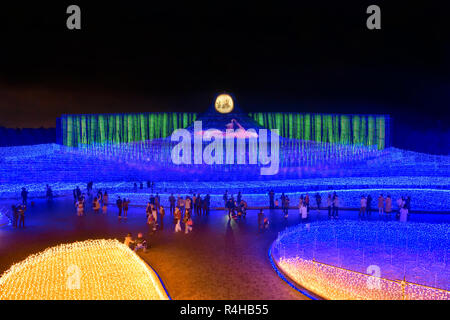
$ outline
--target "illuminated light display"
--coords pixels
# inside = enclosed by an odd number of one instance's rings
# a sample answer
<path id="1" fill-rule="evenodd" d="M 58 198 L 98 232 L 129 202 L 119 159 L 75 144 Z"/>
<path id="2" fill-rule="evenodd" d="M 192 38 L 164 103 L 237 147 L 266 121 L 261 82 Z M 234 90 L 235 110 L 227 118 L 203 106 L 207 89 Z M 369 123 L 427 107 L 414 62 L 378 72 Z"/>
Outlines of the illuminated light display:
<path id="1" fill-rule="evenodd" d="M 248 115 L 260 125 L 268 129 L 278 129 L 280 136 L 293 140 L 313 141 L 317 143 L 342 144 L 348 144 L 358 146 L 376 146 L 380 150 L 390 146 L 390 118 L 386 116 L 345 115 L 284 113 L 267 112 L 263 113 L 252 113 Z M 112 114 L 62 115 L 58 141 L 62 144 L 71 147 L 89 144 L 112 144 L 136 142 L 169 137 L 175 129 L 187 127 L 197 119 L 198 113 L 139 113 L 135 114 Z M 221 103 L 223 106 L 222 111 L 227 110 L 233 105 L 233 100 L 230 105 L 226 100 Z M 231 112 L 233 108 L 225 113 Z"/>
<path id="2" fill-rule="evenodd" d="M 336 166 L 347 162 L 360 161 L 365 159 L 369 159 L 381 156 L 386 153 L 385 150 L 377 150 L 376 146 L 372 147 L 340 144 L 318 143 L 314 141 L 307 141 L 292 139 L 280 138 L 279 142 L 280 158 L 280 167 L 319 166 L 325 164 Z M 131 143 L 109 144 L 110 143 L 100 144 L 96 143 L 85 145 L 79 145 L 78 147 L 68 151 L 70 152 L 113 159 L 124 160 L 131 162 L 149 164 L 160 164 L 167 168 L 173 165 L 172 160 L 172 150 L 177 143 L 167 138 L 165 139 L 156 139 L 145 141 L 139 141 Z M 257 137 L 248 130 L 237 130 L 235 135 L 246 138 Z M 223 131 L 218 131 L 219 134 L 224 134 Z M 190 163 L 194 163 L 193 158 Z M 251 162 L 246 159 L 246 163 Z M 192 153 L 191 158 L 195 155 Z"/>
<path id="3" fill-rule="evenodd" d="M 298 283 L 309 290 L 323 298 L 333 300 L 450 300 L 450 292 L 445 290 L 408 283 L 401 281 L 394 281 L 381 278 L 377 278 L 372 276 L 308 260 L 304 260 L 300 259 L 282 259 L 278 262 L 278 266 L 287 274 Z M 367 284 L 371 282 L 375 283 L 379 280 L 379 287 L 373 288 Z"/>
<path id="4" fill-rule="evenodd" d="M 136 114 L 93 114 L 71 115 L 62 115 L 60 121 L 61 121 L 59 137 L 60 143 L 66 146 L 73 147 L 95 143 L 103 144 L 108 143 L 112 144 L 127 143 L 163 138 L 169 136 L 176 128 L 185 128 L 196 119 L 197 113 L 138 113 Z"/>
<path id="5" fill-rule="evenodd" d="M 450 269 L 446 260 L 447 251 L 449 250 L 448 225 L 438 224 L 383 222 L 329 221 L 288 228 L 282 232 L 273 244 L 270 251 L 276 267 L 295 284 L 325 299 L 378 299 L 401 300 L 450 300 L 449 284 L 447 280 Z M 378 267 L 379 275 L 369 272 Z"/>
<path id="6" fill-rule="evenodd" d="M 108 299 L 115 300 L 119 299 L 130 300 L 167 300 L 169 297 L 155 272 L 129 248 L 116 240 L 109 240 L 99 239 L 60 245 L 49 248 L 14 265 L 0 277 L 0 300 L 104 300 Z"/>
<path id="7" fill-rule="evenodd" d="M 312 114 L 307 113 L 305 114 L 268 112 L 262 113 L 250 113 L 249 115 L 260 125 L 269 129 L 279 129 L 281 136 L 292 139 L 311 140 L 323 143 L 334 143 L 371 146 L 376 145 L 379 150 L 389 147 L 389 134 L 390 118 L 386 115 L 373 116 L 359 115 Z"/>
<path id="8" fill-rule="evenodd" d="M 227 94 L 220 94 L 216 99 L 214 105 L 216 110 L 220 113 L 230 113 L 234 108 L 234 102 L 231 96 Z"/>
<path id="9" fill-rule="evenodd" d="M 274 179 L 266 180 L 261 179 L 259 173 L 250 175 L 248 166 L 244 166 L 239 175 L 229 175 L 230 171 L 240 167 L 218 166 L 210 171 L 201 166 L 192 166 L 191 170 L 196 170 L 201 176 L 202 181 L 193 181 L 197 176 L 183 170 L 177 171 L 167 163 L 158 163 L 165 151 L 155 147 L 148 157 L 143 149 L 139 150 L 135 145 L 122 145 L 94 148 L 76 149 L 54 144 L 44 145 L 9 147 L 0 148 L 0 198 L 20 197 L 21 188 L 25 186 L 30 192 L 30 197 L 45 197 L 45 184 L 49 183 L 56 195 L 71 195 L 72 191 L 77 185 L 84 189 L 87 181 L 94 181 L 95 187 L 118 193 L 123 192 L 132 192 L 133 182 L 152 180 L 157 182 L 158 189 L 176 193 L 187 193 L 190 189 L 198 190 L 202 193 L 223 193 L 226 189 L 240 188 L 244 193 L 264 195 L 271 188 L 278 192 L 322 192 L 322 198 L 327 190 L 353 189 L 340 195 L 344 205 L 351 207 L 359 207 L 358 200 L 361 195 L 366 193 L 365 189 L 386 189 L 395 200 L 398 195 L 411 195 L 413 208 L 418 210 L 449 211 L 450 199 L 447 195 L 450 188 L 450 156 L 429 155 L 389 148 L 378 157 L 369 157 L 370 153 L 357 154 L 358 148 L 348 155 L 342 156 L 339 161 L 331 151 L 327 154 L 308 152 L 305 148 L 305 154 L 297 153 L 297 160 L 291 152 L 283 156 L 282 171 Z M 254 201 L 265 205 L 265 195 Z M 367 161 L 351 162 L 367 156 Z M 347 150 L 343 148 L 335 148 L 335 152 Z M 100 160 L 102 171 L 97 168 Z M 381 154 L 376 149 L 372 154 Z M 303 166 L 294 167 L 296 163 Z M 286 159 L 290 154 L 292 159 Z"/>

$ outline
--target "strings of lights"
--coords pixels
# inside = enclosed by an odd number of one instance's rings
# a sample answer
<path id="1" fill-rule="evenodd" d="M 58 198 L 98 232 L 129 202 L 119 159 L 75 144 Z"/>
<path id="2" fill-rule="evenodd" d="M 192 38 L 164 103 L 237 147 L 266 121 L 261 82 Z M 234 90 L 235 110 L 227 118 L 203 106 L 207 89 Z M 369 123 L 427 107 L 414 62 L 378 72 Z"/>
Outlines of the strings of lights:
<path id="1" fill-rule="evenodd" d="M 377 146 L 380 150 L 385 148 L 389 143 L 389 132 L 390 118 L 385 115 L 372 116 L 360 115 L 348 115 L 297 113 L 286 113 L 266 112 L 264 113 L 252 113 L 248 115 L 260 125 L 269 129 L 278 129 L 281 136 L 291 139 L 310 140 L 320 142 L 373 146 Z M 134 113 L 132 114 L 97 114 L 65 115 L 61 116 L 61 142 L 70 147 L 82 144 L 103 143 L 107 142 L 118 143 L 149 140 L 167 137 L 177 128 L 185 128 L 197 118 L 198 114 L 194 113 Z"/>
<path id="2" fill-rule="evenodd" d="M 448 224 L 351 221 L 328 221 L 291 227 L 280 233 L 271 248 L 272 257 L 278 268 L 298 285 L 326 299 L 409 299 L 446 300 L 450 299 L 449 283 L 450 269 L 447 259 L 450 246 L 450 228 Z M 378 274 L 372 273 L 374 267 L 378 270 Z"/>
<path id="3" fill-rule="evenodd" d="M 363 160 L 381 156 L 387 152 L 380 150 L 373 146 L 339 144 L 283 138 L 279 140 L 280 148 L 280 166 L 284 167 L 330 165 L 336 165 L 348 162 Z M 163 166 L 168 167 L 174 166 L 171 159 L 171 152 L 176 143 L 171 141 L 170 138 L 124 143 L 110 143 L 108 142 L 102 143 L 79 144 L 71 151 L 79 153 L 98 156 L 104 158 L 132 161 L 146 164 L 157 163 Z M 217 168 L 228 167 L 234 168 L 236 166 L 228 166 L 221 164 Z"/>
<path id="4" fill-rule="evenodd" d="M 134 143 L 111 146 L 112 150 L 125 150 L 122 155 L 122 151 L 109 151 L 106 145 L 97 150 L 95 145 L 84 148 L 71 148 L 54 144 L 18 147 L 0 147 L 0 194 L 9 190 L 16 193 L 25 184 L 52 183 L 83 184 L 92 181 L 96 183 L 147 181 L 184 181 L 193 183 L 193 178 L 201 177 L 203 181 L 228 181 L 233 178 L 233 184 L 249 181 L 260 181 L 269 185 L 271 181 L 260 175 L 259 167 L 254 165 L 185 165 L 177 166 L 163 161 L 170 150 L 150 149 L 149 153 L 143 151 L 144 149 L 133 151 Z M 411 186 L 425 188 L 436 186 L 450 190 L 450 156 L 427 155 L 390 148 L 379 152 L 380 156 L 370 157 L 363 161 L 358 154 L 345 156 L 349 162 L 337 162 L 319 150 L 304 154 L 298 150 L 292 153 L 283 148 L 280 153 L 281 159 L 280 170 L 276 177 L 269 177 L 283 180 L 282 184 L 274 182 L 271 187 L 282 186 L 288 188 L 292 185 L 298 190 L 304 186 L 304 190 L 324 190 L 331 186 L 337 189 L 347 189 L 349 185 L 354 188 L 381 187 L 406 187 Z M 229 175 L 232 170 L 240 170 L 238 175 Z M 320 160 L 322 156 L 330 160 Z M 13 191 L 13 184 L 18 184 Z M 298 166 L 294 163 L 304 163 Z M 98 169 L 101 161 L 101 170 Z"/>
<path id="5" fill-rule="evenodd" d="M 116 240 L 98 239 L 59 245 L 30 256 L 21 262 L 15 264 L 0 277 L 0 300 L 114 300 L 118 299 L 149 300 L 165 300 L 169 298 L 156 273 L 128 247 Z"/>
<path id="6" fill-rule="evenodd" d="M 299 258 L 285 259 L 281 258 L 277 263 L 279 268 L 292 279 L 301 286 L 321 297 L 332 300 L 450 300 L 450 292 L 448 291 L 400 281 L 394 281 L 376 277 L 312 261 Z"/>

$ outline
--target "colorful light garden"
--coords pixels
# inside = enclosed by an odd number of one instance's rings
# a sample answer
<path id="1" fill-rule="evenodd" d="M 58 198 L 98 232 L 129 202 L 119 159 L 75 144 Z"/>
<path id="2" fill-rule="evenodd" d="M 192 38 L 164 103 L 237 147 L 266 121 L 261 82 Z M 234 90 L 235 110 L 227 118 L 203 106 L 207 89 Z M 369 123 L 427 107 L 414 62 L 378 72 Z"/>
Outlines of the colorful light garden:
<path id="1" fill-rule="evenodd" d="M 75 187 L 85 190 L 87 182 L 93 181 L 95 190 L 107 190 L 114 210 L 114 200 L 120 197 L 128 199 L 134 208 L 145 208 L 151 195 L 158 193 L 163 206 L 168 207 L 170 194 L 185 196 L 195 193 L 209 194 L 212 215 L 224 215 L 223 195 L 226 190 L 230 196 L 241 192 L 250 210 L 268 209 L 268 191 L 273 190 L 278 201 L 283 193 L 289 197 L 290 216 L 298 217 L 296 224 L 285 229 L 278 223 L 278 236 L 268 251 L 274 267 L 281 277 L 307 296 L 329 299 L 448 299 L 450 271 L 447 256 L 450 252 L 450 225 L 431 219 L 426 223 L 414 218 L 408 223 L 396 221 L 398 198 L 411 197 L 411 215 L 418 213 L 422 215 L 450 213 L 450 156 L 429 155 L 395 148 L 390 145 L 390 120 L 389 116 L 274 113 L 245 113 L 236 106 L 227 114 L 210 108 L 204 113 L 162 113 L 63 115 L 59 121 L 58 144 L 48 144 L 0 148 L 0 201 L 16 201 L 23 187 L 27 188 L 30 200 L 45 198 L 45 184 L 52 186 L 54 202 L 71 200 Z M 50 248 L 15 265 L 0 278 L 4 299 L 121 299 L 120 290 L 136 281 L 124 295 L 132 299 L 136 291 L 145 290 L 145 299 L 164 299 L 168 297 L 151 271 L 144 268 L 140 279 L 121 278 L 108 262 L 119 258 L 121 268 L 128 270 L 144 266 L 139 258 L 118 243 L 105 240 L 95 240 Z M 194 151 L 198 148 L 194 121 L 202 121 L 203 128 L 219 132 L 238 124 L 242 133 L 250 129 L 278 129 L 279 138 L 276 142 L 279 154 L 279 169 L 275 175 L 261 175 L 260 170 L 265 164 L 247 161 L 236 165 L 238 157 L 249 161 L 251 144 L 262 138 L 258 135 L 235 134 L 233 140 L 244 139 L 242 155 L 232 144 L 232 155 L 208 165 L 195 163 L 195 152 L 189 155 L 194 161 L 190 164 L 173 162 L 173 149 L 178 142 L 171 139 L 171 132 L 181 128 L 192 137 L 187 146 Z M 92 271 L 89 287 L 83 293 L 60 290 L 62 278 L 54 279 L 55 287 L 49 286 L 47 279 L 53 279 L 54 275 L 45 273 L 60 267 L 55 263 L 59 259 L 65 260 L 63 268 L 72 260 Z M 335 192 L 339 195 L 339 209 L 349 213 L 341 220 L 327 220 L 327 197 Z M 377 199 L 379 194 L 393 198 L 393 213 L 378 220 Z M 315 210 L 314 217 L 300 223 L 299 199 L 307 194 L 311 199 L 311 210 Z M 357 219 L 361 198 L 369 194 L 373 199 L 371 218 Z M 102 284 L 104 274 L 96 274 L 91 268 L 104 263 L 105 270 L 117 277 L 111 288 Z M 11 210 L 3 205 L 0 217 L 4 228 L 11 228 Z M 265 147 L 271 150 L 272 142 L 258 145 L 256 156 L 260 160 Z M 202 131 L 200 149 L 218 139 L 205 138 Z M 316 209 L 315 194 L 322 197 L 321 207 Z M 272 217 L 281 208 L 268 210 Z M 144 283 L 153 283 L 154 288 L 140 286 Z M 101 254 L 103 244 L 109 254 Z M 155 185 L 151 188 L 146 184 L 151 181 Z"/>

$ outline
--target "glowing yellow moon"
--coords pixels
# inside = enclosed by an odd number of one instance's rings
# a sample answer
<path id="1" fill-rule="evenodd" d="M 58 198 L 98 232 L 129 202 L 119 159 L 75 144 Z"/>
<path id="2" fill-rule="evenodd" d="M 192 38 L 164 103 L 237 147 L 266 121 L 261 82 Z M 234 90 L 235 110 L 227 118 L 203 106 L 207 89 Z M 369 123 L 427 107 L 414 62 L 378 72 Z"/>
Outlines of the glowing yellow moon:
<path id="1" fill-rule="evenodd" d="M 215 109 L 220 113 L 227 113 L 231 112 L 234 108 L 234 104 L 233 100 L 231 96 L 227 94 L 221 94 L 216 98 L 215 105 Z"/>

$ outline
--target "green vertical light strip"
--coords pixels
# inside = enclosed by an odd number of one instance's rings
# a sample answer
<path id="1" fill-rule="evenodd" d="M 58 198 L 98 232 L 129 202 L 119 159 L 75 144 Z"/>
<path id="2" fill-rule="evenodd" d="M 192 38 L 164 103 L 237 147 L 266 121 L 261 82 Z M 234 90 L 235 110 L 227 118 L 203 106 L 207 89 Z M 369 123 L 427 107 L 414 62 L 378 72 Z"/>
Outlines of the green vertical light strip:
<path id="1" fill-rule="evenodd" d="M 81 117 L 81 136 L 82 136 L 81 140 L 82 144 L 87 144 L 87 134 L 86 121 L 86 117 L 87 116 L 83 115 Z"/>
<path id="2" fill-rule="evenodd" d="M 132 119 L 132 115 L 128 115 L 126 116 L 127 140 L 125 141 L 129 142 L 132 142 L 133 140 Z"/>
<path id="3" fill-rule="evenodd" d="M 340 118 L 338 115 L 334 115 L 333 118 L 333 139 L 334 143 L 339 143 L 340 139 L 340 128 L 339 126 Z"/>
<path id="4" fill-rule="evenodd" d="M 97 123 L 95 115 L 89 115 L 89 128 L 88 143 L 90 144 L 96 142 L 96 131 Z"/>
<path id="5" fill-rule="evenodd" d="M 306 113 L 304 119 L 305 124 L 304 127 L 304 139 L 307 140 L 311 140 L 311 115 L 308 113 Z"/>
<path id="6" fill-rule="evenodd" d="M 289 112 L 288 118 L 289 116 L 289 137 L 290 139 L 294 139 L 295 138 L 294 133 L 294 115 L 290 113 Z"/>
<path id="7" fill-rule="evenodd" d="M 147 129 L 147 123 L 146 118 L 144 114 L 141 114 L 139 115 L 140 119 L 140 133 L 143 141 L 148 140 Z"/>
<path id="8" fill-rule="evenodd" d="M 189 122 L 188 121 L 188 115 L 187 113 L 183 113 L 183 128 L 186 128 L 187 127 Z"/>
<path id="9" fill-rule="evenodd" d="M 361 122 L 360 139 L 360 143 L 363 145 L 367 145 L 366 135 L 367 127 L 367 120 L 365 116 L 362 116 L 361 118 Z"/>
<path id="10" fill-rule="evenodd" d="M 302 114 L 300 114 L 300 121 L 298 123 L 299 135 L 301 140 L 305 140 L 305 136 L 304 134 L 305 130 L 304 119 L 304 115 Z"/>
<path id="11" fill-rule="evenodd" d="M 153 114 L 149 114 L 149 137 L 150 139 L 154 139 L 155 138 L 154 123 L 155 119 L 155 115 Z"/>
<path id="12" fill-rule="evenodd" d="M 327 143 L 328 141 L 328 131 L 327 116 L 329 115 L 322 115 L 322 128 L 321 126 L 322 132 L 321 139 L 322 143 Z"/>
<path id="13" fill-rule="evenodd" d="M 114 142 L 116 143 L 120 143 L 121 141 L 121 132 L 122 134 L 121 127 L 121 115 L 116 115 L 115 118 L 115 137 Z"/>
<path id="14" fill-rule="evenodd" d="M 276 123 L 275 128 L 279 129 L 279 133 L 282 134 L 282 124 L 283 118 L 282 120 L 283 115 L 280 113 L 276 113 Z"/>
<path id="15" fill-rule="evenodd" d="M 135 114 L 133 115 L 134 125 L 134 130 L 135 134 L 134 137 L 134 141 L 140 141 L 144 140 L 142 138 L 141 129 L 140 118 L 139 114 Z"/>
<path id="16" fill-rule="evenodd" d="M 352 128 L 353 134 L 352 143 L 357 145 L 361 143 L 360 140 L 360 118 L 358 115 L 354 115 L 352 118 Z"/>
<path id="17" fill-rule="evenodd" d="M 114 117 L 113 115 L 109 115 L 108 118 L 107 128 L 108 128 L 107 136 L 107 140 L 109 143 L 113 142 L 113 136 L 115 124 Z"/>
<path id="18" fill-rule="evenodd" d="M 80 122 L 80 118 L 78 115 L 74 120 L 75 127 L 74 128 L 74 146 L 79 146 L 80 142 L 80 125 L 79 120 Z"/>
<path id="19" fill-rule="evenodd" d="M 385 120 L 383 116 L 378 116 L 377 119 L 377 146 L 378 150 L 383 150 L 385 147 Z"/>
<path id="20" fill-rule="evenodd" d="M 169 135 L 168 128 L 168 117 L 167 113 L 164 113 L 163 116 L 162 127 L 163 137 L 167 137 Z"/>
<path id="21" fill-rule="evenodd" d="M 121 143 L 125 143 L 128 142 L 129 137 L 128 128 L 128 115 L 123 115 L 122 119 L 121 128 L 123 136 L 122 135 Z"/>
<path id="22" fill-rule="evenodd" d="M 342 115 L 341 118 L 341 132 L 340 143 L 343 144 L 349 144 L 350 140 L 350 124 L 349 117 L 345 115 Z"/>
<path id="23" fill-rule="evenodd" d="M 153 131 L 154 131 L 153 135 L 155 139 L 157 139 L 161 136 L 159 136 L 159 130 L 158 132 L 159 127 L 158 122 L 159 121 L 159 117 L 158 113 L 155 113 L 153 116 Z"/>
<path id="24" fill-rule="evenodd" d="M 273 113 L 268 113 L 267 116 L 267 128 L 269 129 L 273 129 Z"/>
<path id="25" fill-rule="evenodd" d="M 63 145 L 67 145 L 67 117 L 63 115 L 62 117 L 61 115 L 61 127 L 60 129 L 61 141 Z"/>
<path id="26" fill-rule="evenodd" d="M 263 115 L 262 113 L 258 113 L 258 124 L 262 126 L 264 126 L 264 122 Z"/>
<path id="27" fill-rule="evenodd" d="M 324 142 L 334 143 L 333 134 L 333 130 L 332 115 L 326 115 L 324 120 L 325 122 L 325 126 L 324 130 L 326 131 L 326 137 L 324 140 Z"/>
<path id="28" fill-rule="evenodd" d="M 138 115 L 137 114 L 133 114 L 133 141 L 141 141 L 142 139 L 142 137 L 140 133 L 140 120 Z"/>
<path id="29" fill-rule="evenodd" d="M 296 114 L 296 139 L 300 139 L 301 137 L 301 131 L 300 129 L 301 125 L 301 121 L 300 114 Z"/>
<path id="30" fill-rule="evenodd" d="M 178 129 L 178 114 L 176 113 L 174 114 L 173 115 L 173 127 L 174 131 Z"/>
<path id="31" fill-rule="evenodd" d="M 136 122 L 135 115 L 131 114 L 129 115 L 129 119 L 131 119 L 131 140 L 132 142 L 135 141 L 136 137 L 136 128 L 137 126 Z"/>
<path id="32" fill-rule="evenodd" d="M 104 117 L 103 115 L 99 115 L 98 117 L 99 133 L 100 141 L 98 141 L 102 144 L 106 142 L 105 133 L 105 124 Z"/>
<path id="33" fill-rule="evenodd" d="M 322 121 L 321 116 L 320 114 L 316 114 L 314 115 L 315 121 L 314 127 L 315 135 L 315 141 L 320 143 L 321 141 L 322 143 Z"/>
<path id="34" fill-rule="evenodd" d="M 127 131 L 127 127 L 126 122 L 127 124 L 127 119 L 126 115 L 121 115 L 120 120 L 120 128 L 119 126 L 120 138 L 119 143 L 123 143 L 127 141 L 128 136 Z"/>
<path id="35" fill-rule="evenodd" d="M 158 119 L 156 124 L 157 130 L 157 135 L 158 133 L 157 137 L 160 138 L 162 137 L 162 129 L 163 119 L 163 115 L 162 113 L 158 113 Z"/>
<path id="36" fill-rule="evenodd" d="M 66 145 L 70 147 L 73 147 L 73 120 L 71 115 L 67 116 L 67 140 Z"/>
<path id="37" fill-rule="evenodd" d="M 374 143 L 375 131 L 375 127 L 374 118 L 373 116 L 369 116 L 368 119 L 368 130 L 367 145 L 369 146 L 373 146 L 375 142 Z"/>

